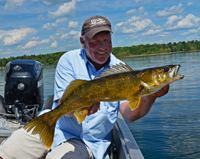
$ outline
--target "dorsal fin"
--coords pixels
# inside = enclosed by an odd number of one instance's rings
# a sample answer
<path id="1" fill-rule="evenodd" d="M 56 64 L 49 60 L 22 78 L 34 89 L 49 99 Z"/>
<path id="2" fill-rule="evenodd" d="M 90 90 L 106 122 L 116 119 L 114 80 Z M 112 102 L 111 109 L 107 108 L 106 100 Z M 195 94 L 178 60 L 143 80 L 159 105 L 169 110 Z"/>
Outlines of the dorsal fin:
<path id="1" fill-rule="evenodd" d="M 111 75 L 120 73 L 133 71 L 133 69 L 129 66 L 126 64 L 120 63 L 116 65 L 114 65 L 110 68 L 107 69 L 101 74 L 94 78 L 97 79 L 103 77 L 105 77 Z"/>
<path id="2" fill-rule="evenodd" d="M 65 98 L 66 100 L 66 97 L 77 87 L 86 82 L 86 80 L 82 80 L 79 79 L 71 81 L 69 85 L 66 87 L 65 92 L 64 92 L 60 101 L 61 104 L 64 100 Z"/>

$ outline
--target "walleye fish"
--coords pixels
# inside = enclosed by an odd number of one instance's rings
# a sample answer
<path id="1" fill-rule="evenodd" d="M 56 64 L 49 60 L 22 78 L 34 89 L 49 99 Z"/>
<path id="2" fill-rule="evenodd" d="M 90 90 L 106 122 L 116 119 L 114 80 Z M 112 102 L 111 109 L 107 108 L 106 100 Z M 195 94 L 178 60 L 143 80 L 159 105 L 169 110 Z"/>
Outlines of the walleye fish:
<path id="1" fill-rule="evenodd" d="M 181 65 L 169 65 L 165 66 L 146 69 L 137 71 L 133 71 L 128 65 L 120 63 L 120 64 L 108 69 L 100 75 L 93 80 L 89 81 L 83 80 L 75 80 L 70 83 L 67 87 L 60 101 L 60 105 L 53 110 L 34 119 L 25 125 L 24 127 L 29 133 L 33 128 L 32 134 L 40 134 L 40 139 L 47 149 L 52 146 L 54 134 L 55 126 L 58 119 L 68 113 L 73 112 L 79 123 L 83 122 L 88 113 L 89 107 L 94 103 L 101 101 L 105 101 L 109 102 L 114 101 L 128 100 L 130 107 L 132 111 L 136 109 L 140 102 L 141 97 L 149 95 L 156 92 L 162 88 L 166 85 L 173 82 L 184 78 L 184 76 L 178 74 L 179 69 Z"/>

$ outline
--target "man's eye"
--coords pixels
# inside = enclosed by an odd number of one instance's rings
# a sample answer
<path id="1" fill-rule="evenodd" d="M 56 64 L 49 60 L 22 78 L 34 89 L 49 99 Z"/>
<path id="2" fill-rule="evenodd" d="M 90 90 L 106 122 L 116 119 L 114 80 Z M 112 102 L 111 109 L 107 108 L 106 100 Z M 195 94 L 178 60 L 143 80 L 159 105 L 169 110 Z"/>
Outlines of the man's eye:
<path id="1" fill-rule="evenodd" d="M 109 40 L 105 40 L 106 43 L 109 43 L 111 41 Z"/>
<path id="2" fill-rule="evenodd" d="M 99 42 L 97 41 L 95 41 L 91 43 L 95 44 L 99 44 Z"/>

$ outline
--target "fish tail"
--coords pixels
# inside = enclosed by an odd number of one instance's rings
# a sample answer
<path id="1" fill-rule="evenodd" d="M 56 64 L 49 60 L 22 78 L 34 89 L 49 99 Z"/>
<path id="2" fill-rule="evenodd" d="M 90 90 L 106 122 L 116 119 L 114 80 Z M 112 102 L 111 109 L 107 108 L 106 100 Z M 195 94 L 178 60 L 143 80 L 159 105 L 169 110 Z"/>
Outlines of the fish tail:
<path id="1" fill-rule="evenodd" d="M 51 123 L 46 120 L 44 120 L 48 118 L 48 113 L 46 114 L 44 114 L 38 117 L 27 123 L 24 127 L 24 129 L 28 132 L 32 130 L 32 134 L 35 135 L 33 134 L 38 134 L 40 135 L 40 139 L 41 141 L 47 149 L 50 149 L 52 145 L 53 141 L 54 133 L 56 122 L 56 121 Z"/>

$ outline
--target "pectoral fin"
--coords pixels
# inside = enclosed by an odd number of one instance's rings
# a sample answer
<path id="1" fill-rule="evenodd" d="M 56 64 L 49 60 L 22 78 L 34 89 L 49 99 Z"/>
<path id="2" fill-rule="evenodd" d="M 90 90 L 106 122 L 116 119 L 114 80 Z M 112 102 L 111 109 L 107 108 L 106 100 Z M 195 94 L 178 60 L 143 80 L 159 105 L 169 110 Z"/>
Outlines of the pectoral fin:
<path id="1" fill-rule="evenodd" d="M 138 90 L 133 94 L 130 96 L 129 96 L 127 100 L 129 101 L 129 104 L 131 111 L 135 110 L 139 105 L 140 104 L 141 96 L 138 95 L 142 92 L 142 91 L 144 88 L 144 86 L 142 85 L 140 85 Z"/>
<path id="2" fill-rule="evenodd" d="M 139 106 L 141 98 L 140 96 L 131 96 L 127 99 L 129 101 L 129 105 L 132 112 L 134 110 Z"/>
<path id="3" fill-rule="evenodd" d="M 85 108 L 77 110 L 74 111 L 74 115 L 76 118 L 79 124 L 81 124 L 84 120 L 85 118 L 88 114 L 89 107 Z"/>

